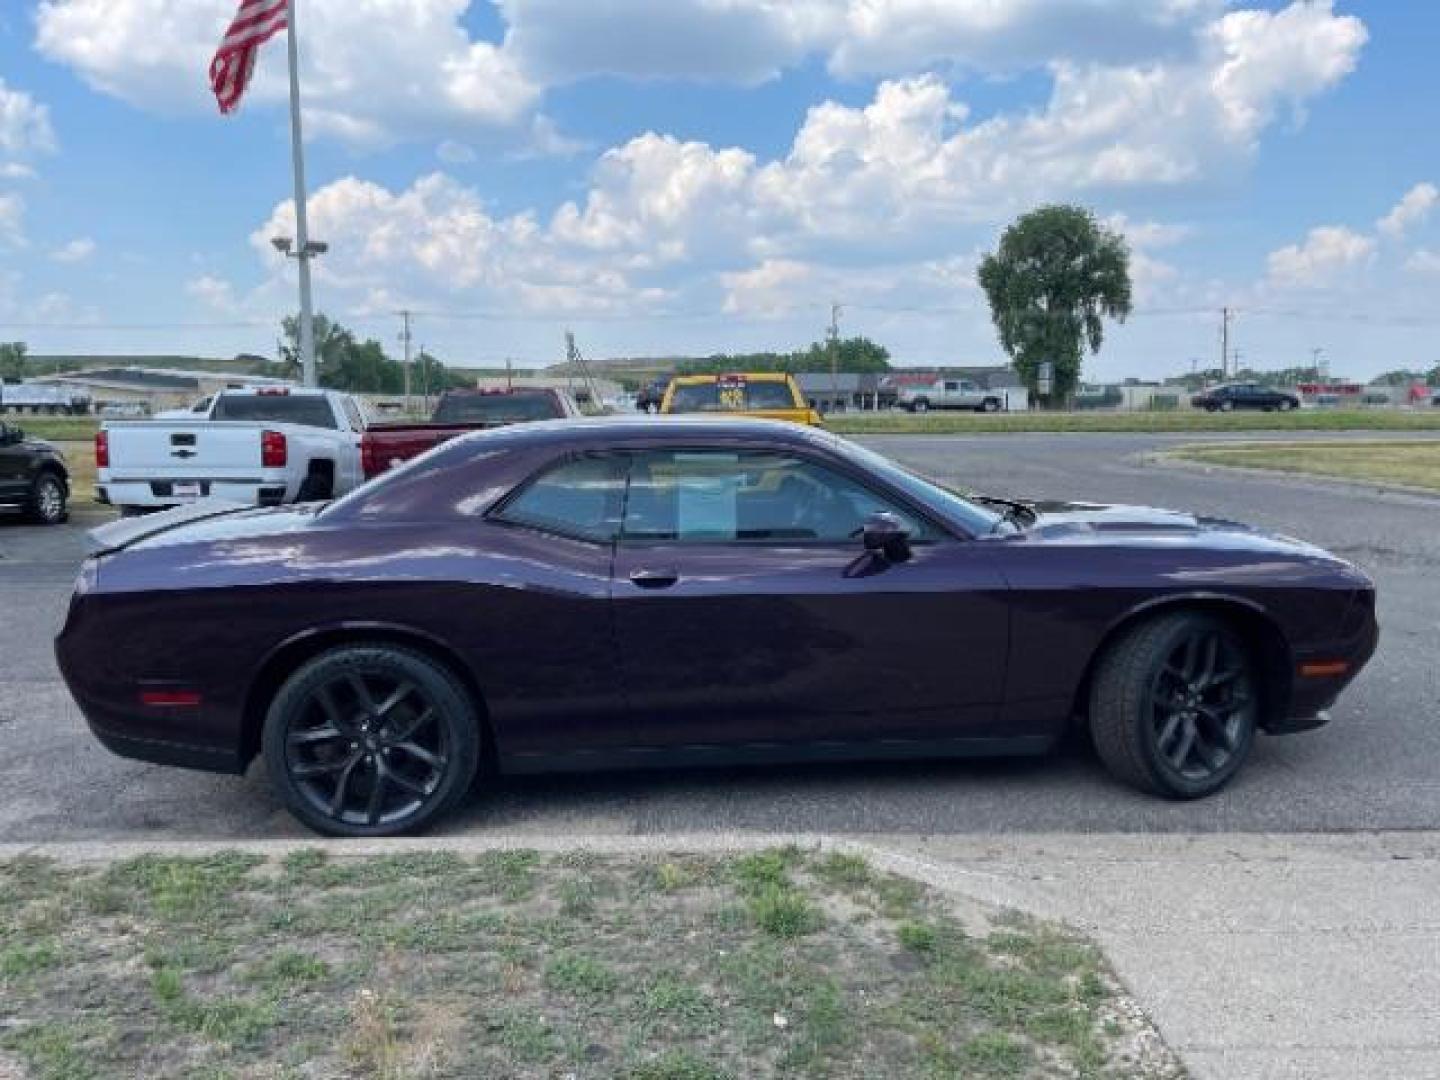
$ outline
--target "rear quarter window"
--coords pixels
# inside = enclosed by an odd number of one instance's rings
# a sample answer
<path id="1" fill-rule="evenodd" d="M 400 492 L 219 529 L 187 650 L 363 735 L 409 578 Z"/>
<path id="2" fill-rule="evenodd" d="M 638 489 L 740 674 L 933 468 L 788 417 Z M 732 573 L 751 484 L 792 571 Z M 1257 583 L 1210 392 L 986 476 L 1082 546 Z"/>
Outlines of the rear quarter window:
<path id="1" fill-rule="evenodd" d="M 216 404 L 212 419 L 228 421 L 265 422 L 288 424 L 334 430 L 339 427 L 329 401 L 320 396 L 248 395 L 226 396 L 222 395 Z"/>

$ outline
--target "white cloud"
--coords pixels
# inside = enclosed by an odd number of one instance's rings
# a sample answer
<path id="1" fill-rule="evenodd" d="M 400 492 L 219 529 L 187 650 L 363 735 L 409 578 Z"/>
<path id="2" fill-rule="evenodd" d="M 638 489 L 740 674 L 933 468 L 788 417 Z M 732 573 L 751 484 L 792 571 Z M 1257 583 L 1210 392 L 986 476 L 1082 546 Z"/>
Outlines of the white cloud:
<path id="1" fill-rule="evenodd" d="M 210 274 L 205 274 L 187 282 L 185 286 L 186 294 L 213 311 L 222 312 L 230 312 L 238 308 L 233 287 L 230 282 Z"/>
<path id="2" fill-rule="evenodd" d="M 461 21 L 471 0 L 312 0 L 302 8 L 302 75 L 311 130 L 360 145 L 377 145 L 452 129 L 510 124 L 527 113 L 540 92 L 499 45 L 470 38 Z M 90 85 L 140 106 L 162 110 L 215 108 L 206 80 L 209 61 L 236 5 L 230 0 L 42 0 L 36 13 L 36 46 L 46 58 L 72 66 Z M 283 41 L 277 40 L 267 47 L 246 101 L 274 105 L 287 94 Z"/>
<path id="3" fill-rule="evenodd" d="M 801 289 L 810 291 L 812 304 L 815 268 L 805 263 L 787 259 L 767 259 L 747 270 L 721 273 L 720 280 L 726 294 L 722 308 L 726 313 L 770 317 L 790 313 L 796 305 L 796 295 Z"/>
<path id="4" fill-rule="evenodd" d="M 54 152 L 56 141 L 47 106 L 36 102 L 30 94 L 10 88 L 0 76 L 0 157 L 18 158 L 38 153 Z"/>
<path id="5" fill-rule="evenodd" d="M 1440 190 L 1431 182 L 1418 183 L 1408 191 L 1388 214 L 1377 223 L 1378 230 L 1393 239 L 1401 239 L 1410 228 L 1424 222 L 1440 197 Z"/>
<path id="6" fill-rule="evenodd" d="M 473 163 L 478 156 L 474 148 L 465 143 L 454 140 L 448 139 L 441 142 L 436 148 L 436 156 L 442 163 L 454 165 Z"/>
<path id="7" fill-rule="evenodd" d="M 1373 239 L 1341 226 L 1324 226 L 1311 229 L 1304 244 L 1287 246 L 1272 252 L 1267 259 L 1270 279 L 1281 286 L 1316 287 L 1332 284 L 1345 272 L 1369 262 L 1375 253 L 1376 244 Z"/>
<path id="8" fill-rule="evenodd" d="M 498 0 L 509 28 L 505 44 L 529 70 L 552 83 L 603 74 L 642 78 L 684 78 L 752 83 L 770 78 L 815 56 L 825 57 L 831 69 L 844 76 L 909 73 L 938 63 L 985 71 L 1009 71 L 1046 64 L 1055 59 L 1120 63 L 1184 51 L 1194 28 L 1224 10 L 1224 0 L 916 0 L 666 0 L 609 0 L 605 3 L 577 4 L 569 0 Z"/>
<path id="9" fill-rule="evenodd" d="M 32 167 L 16 162 L 8 163 L 0 163 L 0 180 L 17 181 L 34 179 L 37 175 Z"/>
<path id="10" fill-rule="evenodd" d="M 0 249 L 25 247 L 24 224 L 25 202 L 18 194 L 0 192 Z"/>
<path id="11" fill-rule="evenodd" d="M 94 255 L 97 246 L 94 240 L 87 237 L 74 239 L 61 247 L 51 252 L 50 257 L 52 261 L 64 264 L 76 264 L 86 261 Z"/>
<path id="12" fill-rule="evenodd" d="M 1427 275 L 1440 274 L 1440 254 L 1429 249 L 1421 248 L 1413 252 L 1407 259 L 1405 263 L 1405 268 L 1413 273 Z"/>

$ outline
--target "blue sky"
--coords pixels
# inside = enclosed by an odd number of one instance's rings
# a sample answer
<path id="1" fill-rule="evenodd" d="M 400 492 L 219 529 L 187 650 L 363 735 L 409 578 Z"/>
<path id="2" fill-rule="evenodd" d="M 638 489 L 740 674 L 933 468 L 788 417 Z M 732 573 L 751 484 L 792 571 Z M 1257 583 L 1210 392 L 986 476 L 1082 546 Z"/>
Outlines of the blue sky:
<path id="1" fill-rule="evenodd" d="M 1433 58 L 1440 53 L 1440 12 L 1432 4 L 1197 0 L 1018 0 L 999 9 L 969 0 L 594 0 L 299 0 L 315 234 L 331 243 L 316 285 L 321 308 L 393 345 L 402 306 L 419 312 L 417 335 L 452 363 L 552 362 L 570 326 L 589 355 L 638 355 L 802 346 L 817 337 L 837 300 L 844 332 L 870 334 L 906 363 L 986 363 L 1000 357 L 972 268 L 1012 216 L 1041 201 L 1080 201 L 1131 240 L 1137 311 L 1087 369 L 1096 376 L 1160 376 L 1218 357 L 1219 307 L 1238 309 L 1234 340 L 1246 363 L 1272 368 L 1302 362 L 1319 346 L 1342 374 L 1436 365 L 1440 273 L 1440 140 L 1434 139 Z M 205 90 L 205 67 L 236 0 L 8 0 L 0 14 L 0 340 L 26 339 L 34 352 L 268 352 L 294 293 L 288 269 L 264 241 L 291 226 L 283 40 L 270 44 L 241 113 L 222 120 Z"/>

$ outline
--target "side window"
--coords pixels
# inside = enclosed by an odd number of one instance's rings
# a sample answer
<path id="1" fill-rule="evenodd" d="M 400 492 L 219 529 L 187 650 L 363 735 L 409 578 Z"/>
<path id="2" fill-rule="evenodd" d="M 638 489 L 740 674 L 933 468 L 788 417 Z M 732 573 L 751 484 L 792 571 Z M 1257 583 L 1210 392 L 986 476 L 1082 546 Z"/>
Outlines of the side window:
<path id="1" fill-rule="evenodd" d="M 867 516 L 878 511 L 890 511 L 907 523 L 916 539 L 924 539 L 929 531 L 919 519 L 841 473 L 800 458 L 778 454 L 703 450 L 642 452 L 633 456 L 622 540 L 628 543 L 678 542 L 683 543 L 851 543 Z"/>
<path id="2" fill-rule="evenodd" d="M 494 515 L 500 520 L 586 540 L 604 543 L 612 542 L 618 534 L 624 491 L 624 460 L 619 457 L 587 457 L 570 460 L 550 467 L 531 480 Z"/>
<path id="3" fill-rule="evenodd" d="M 953 381 L 946 381 L 944 384 L 944 391 L 951 392 L 958 391 L 960 388 L 960 383 Z"/>

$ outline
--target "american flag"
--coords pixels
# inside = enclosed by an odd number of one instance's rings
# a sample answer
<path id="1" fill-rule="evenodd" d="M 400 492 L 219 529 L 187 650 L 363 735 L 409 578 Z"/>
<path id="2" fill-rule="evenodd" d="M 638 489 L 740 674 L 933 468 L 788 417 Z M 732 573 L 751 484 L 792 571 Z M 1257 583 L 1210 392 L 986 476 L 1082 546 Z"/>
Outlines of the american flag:
<path id="1" fill-rule="evenodd" d="M 230 25 L 210 65 L 210 81 L 222 114 L 228 114 L 237 108 L 249 83 L 260 47 L 273 36 L 287 26 L 288 0 L 242 0 L 236 16 Z"/>

